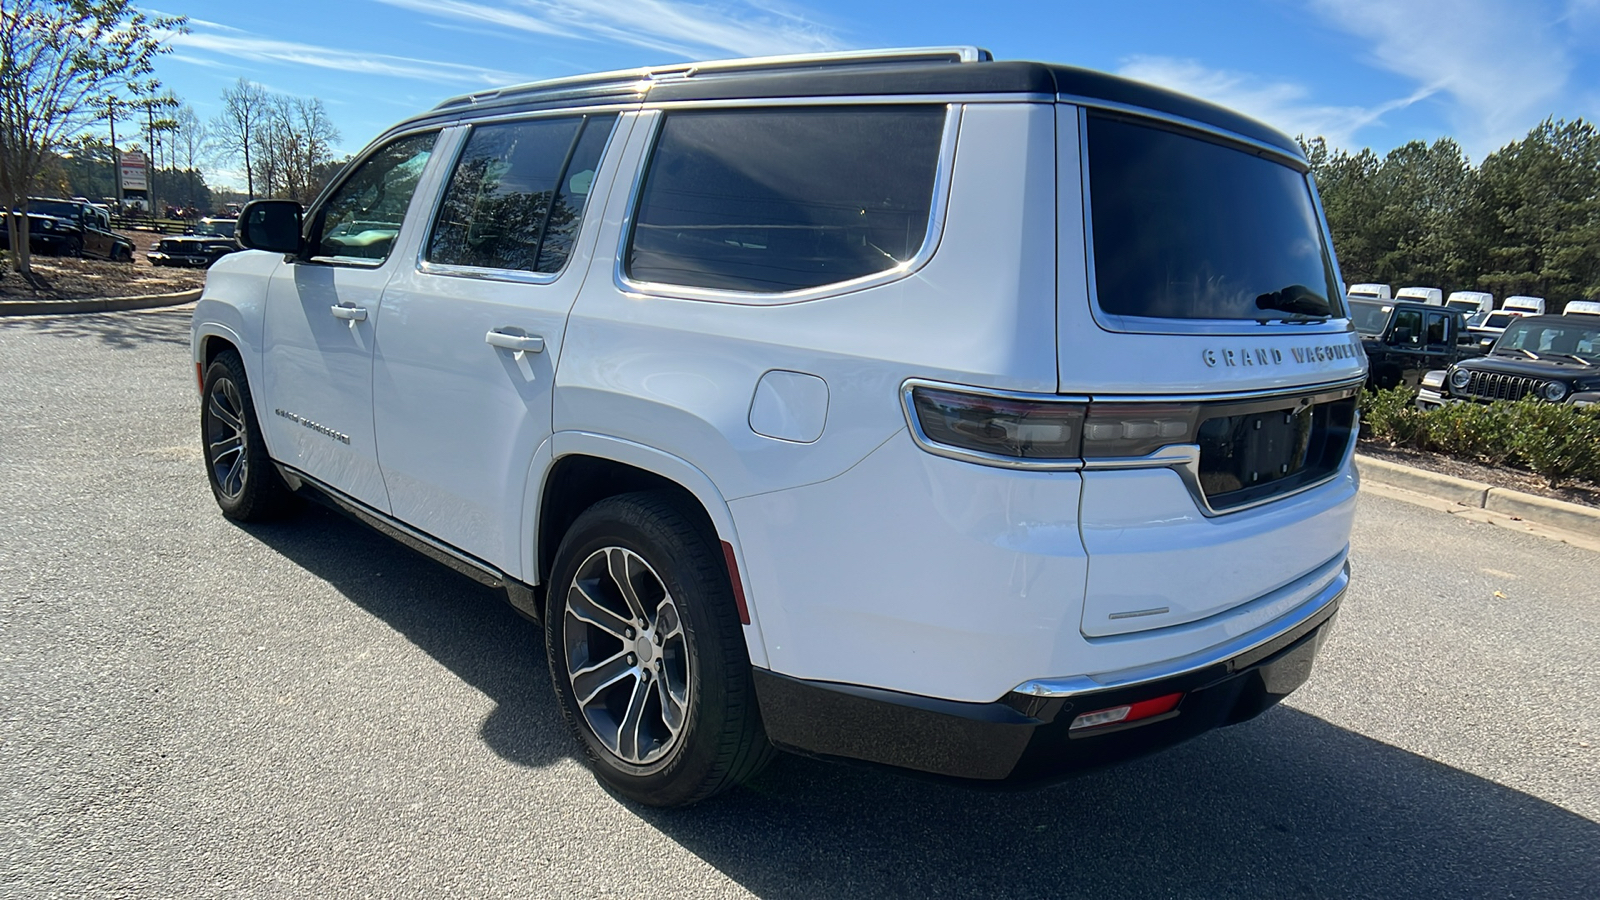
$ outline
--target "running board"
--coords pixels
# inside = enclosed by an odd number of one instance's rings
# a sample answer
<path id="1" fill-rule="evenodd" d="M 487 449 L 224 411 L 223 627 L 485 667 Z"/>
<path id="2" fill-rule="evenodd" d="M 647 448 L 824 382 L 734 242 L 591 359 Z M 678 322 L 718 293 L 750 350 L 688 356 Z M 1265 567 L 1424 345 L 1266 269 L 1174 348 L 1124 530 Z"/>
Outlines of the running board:
<path id="1" fill-rule="evenodd" d="M 491 564 L 461 551 L 364 504 L 333 487 L 297 469 L 274 461 L 274 465 L 291 488 L 298 491 L 308 488 L 335 508 L 401 544 L 487 587 L 505 590 L 508 601 L 517 611 L 536 623 L 540 621 L 540 606 L 535 588 L 510 577 Z"/>

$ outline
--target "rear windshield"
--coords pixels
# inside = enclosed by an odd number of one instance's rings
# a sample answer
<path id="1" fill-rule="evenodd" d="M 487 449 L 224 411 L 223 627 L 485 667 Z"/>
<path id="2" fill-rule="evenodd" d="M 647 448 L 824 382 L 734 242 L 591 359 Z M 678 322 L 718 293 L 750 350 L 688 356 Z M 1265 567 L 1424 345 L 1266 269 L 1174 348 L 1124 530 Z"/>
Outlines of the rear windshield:
<path id="1" fill-rule="evenodd" d="M 1307 179 L 1297 170 L 1239 149 L 1158 127 L 1092 114 L 1088 121 L 1088 157 L 1095 277 L 1099 306 L 1112 315 L 1174 319 L 1274 319 L 1341 315 L 1338 281 L 1327 252 Z"/>
<path id="2" fill-rule="evenodd" d="M 1482 327 L 1493 328 L 1506 328 L 1517 316 L 1511 314 L 1501 313 L 1496 313 L 1488 316 Z"/>

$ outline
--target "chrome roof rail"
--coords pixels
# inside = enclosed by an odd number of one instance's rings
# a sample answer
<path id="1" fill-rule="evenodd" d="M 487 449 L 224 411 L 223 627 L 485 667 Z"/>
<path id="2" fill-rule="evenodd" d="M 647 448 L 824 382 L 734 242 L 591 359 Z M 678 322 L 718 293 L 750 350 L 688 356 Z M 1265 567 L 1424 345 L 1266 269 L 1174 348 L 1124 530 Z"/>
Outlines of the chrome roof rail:
<path id="1" fill-rule="evenodd" d="M 645 93 L 653 82 L 713 75 L 820 68 L 935 62 L 964 63 L 993 61 L 993 55 L 988 50 L 973 46 L 904 48 L 783 55 L 695 62 L 605 72 L 543 80 L 452 97 L 436 105 L 435 110 L 474 106 L 515 97 L 561 99 L 583 95 Z"/>

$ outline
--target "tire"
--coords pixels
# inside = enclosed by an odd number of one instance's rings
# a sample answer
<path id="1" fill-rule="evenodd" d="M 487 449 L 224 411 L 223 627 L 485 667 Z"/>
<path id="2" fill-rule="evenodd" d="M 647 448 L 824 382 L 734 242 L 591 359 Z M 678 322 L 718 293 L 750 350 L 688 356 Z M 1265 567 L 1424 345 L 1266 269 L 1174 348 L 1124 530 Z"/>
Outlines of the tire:
<path id="1" fill-rule="evenodd" d="M 545 620 L 547 655 L 560 709 L 597 777 L 616 792 L 639 803 L 660 807 L 682 806 L 703 800 L 757 774 L 774 753 L 762 727 L 743 638 L 724 559 L 714 535 L 684 511 L 676 494 L 660 491 L 620 495 L 600 501 L 581 515 L 565 535 L 556 556 Z"/>
<path id="2" fill-rule="evenodd" d="M 81 240 L 77 238 L 69 238 L 62 246 L 59 256 L 78 258 L 82 257 L 82 251 L 83 249 Z"/>
<path id="3" fill-rule="evenodd" d="M 118 245 L 113 247 L 110 259 L 113 261 L 132 262 L 133 258 L 133 251 L 129 248 Z"/>
<path id="4" fill-rule="evenodd" d="M 295 508 L 295 497 L 270 460 L 255 413 L 242 359 L 231 349 L 219 353 L 205 371 L 202 390 L 201 437 L 208 480 L 223 515 L 236 521 L 251 522 L 264 521 L 280 517 Z"/>

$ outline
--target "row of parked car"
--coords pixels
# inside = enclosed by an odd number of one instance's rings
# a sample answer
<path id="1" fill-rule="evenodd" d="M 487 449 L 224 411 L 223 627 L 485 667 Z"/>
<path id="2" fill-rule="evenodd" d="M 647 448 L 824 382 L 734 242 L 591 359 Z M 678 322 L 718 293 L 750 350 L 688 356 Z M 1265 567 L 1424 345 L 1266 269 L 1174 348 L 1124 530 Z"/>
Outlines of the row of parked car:
<path id="1" fill-rule="evenodd" d="M 136 253 L 133 242 L 112 230 L 109 210 L 82 198 L 66 199 L 29 197 L 27 216 L 30 248 L 33 253 L 53 256 L 90 257 L 119 261 L 131 261 Z M 236 218 L 202 218 L 186 234 L 163 238 L 147 256 L 154 266 L 208 267 L 222 256 L 242 249 L 235 239 Z M 9 249 L 9 229 L 0 228 L 0 249 Z M 21 210 L 14 210 L 13 215 L 21 215 Z"/>
<path id="2" fill-rule="evenodd" d="M 1351 287 L 1346 299 L 1369 360 L 1369 384 L 1382 390 L 1404 384 L 1419 387 L 1418 407 L 1426 409 L 1452 402 L 1490 402 L 1528 397 L 1583 406 L 1600 404 L 1600 301 L 1578 300 L 1569 302 L 1561 315 L 1546 315 L 1544 298 L 1512 296 L 1497 310 L 1491 293 L 1455 292 L 1447 299 L 1435 288 L 1403 288 L 1391 299 L 1388 285 L 1363 284 Z"/>

